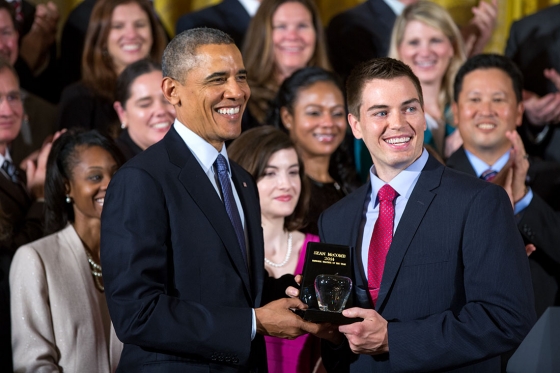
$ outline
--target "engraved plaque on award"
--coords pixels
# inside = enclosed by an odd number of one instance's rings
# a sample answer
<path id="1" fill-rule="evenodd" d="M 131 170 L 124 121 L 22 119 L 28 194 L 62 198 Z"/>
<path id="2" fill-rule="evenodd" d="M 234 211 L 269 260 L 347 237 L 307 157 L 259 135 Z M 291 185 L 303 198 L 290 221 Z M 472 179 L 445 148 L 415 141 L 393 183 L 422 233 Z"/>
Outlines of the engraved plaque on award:
<path id="1" fill-rule="evenodd" d="M 300 299 L 310 307 L 306 310 L 297 312 L 306 320 L 319 323 L 326 322 L 340 325 L 363 321 L 362 318 L 346 318 L 341 313 L 343 309 L 352 307 L 352 296 L 351 292 L 352 282 L 352 266 L 351 249 L 347 246 L 310 242 L 307 247 L 305 261 L 303 269 L 303 277 L 300 290 Z M 321 301 L 318 301 L 318 295 Z"/>

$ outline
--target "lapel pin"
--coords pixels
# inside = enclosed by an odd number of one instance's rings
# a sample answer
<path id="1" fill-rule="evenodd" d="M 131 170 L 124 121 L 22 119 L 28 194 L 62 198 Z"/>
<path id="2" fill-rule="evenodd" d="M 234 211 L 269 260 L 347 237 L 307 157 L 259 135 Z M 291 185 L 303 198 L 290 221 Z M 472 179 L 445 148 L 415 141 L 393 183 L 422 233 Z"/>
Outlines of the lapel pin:
<path id="1" fill-rule="evenodd" d="M 247 185 L 246 182 L 243 182 L 243 187 L 245 187 L 246 189 Z"/>

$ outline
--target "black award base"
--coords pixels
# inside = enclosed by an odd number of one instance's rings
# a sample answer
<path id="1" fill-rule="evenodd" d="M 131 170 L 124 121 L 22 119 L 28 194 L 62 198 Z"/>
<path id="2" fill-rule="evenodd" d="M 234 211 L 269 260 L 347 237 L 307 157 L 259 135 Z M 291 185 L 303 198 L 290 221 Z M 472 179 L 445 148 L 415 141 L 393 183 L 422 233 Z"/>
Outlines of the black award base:
<path id="1" fill-rule="evenodd" d="M 363 318 L 348 318 L 343 316 L 342 313 L 323 311 L 319 310 L 317 299 L 315 292 L 315 278 L 319 275 L 323 274 L 343 276 L 352 278 L 352 268 L 351 249 L 347 246 L 336 245 L 314 242 L 310 242 L 307 247 L 300 293 L 300 299 L 310 307 L 305 310 L 296 310 L 295 312 L 305 320 L 317 323 L 330 323 L 338 325 L 344 325 L 363 321 Z M 345 308 L 352 308 L 352 292 L 347 302 Z"/>
<path id="2" fill-rule="evenodd" d="M 329 323 L 337 325 L 343 325 L 350 324 L 363 321 L 363 318 L 348 318 L 339 313 L 324 311 L 317 309 L 308 309 L 304 310 L 297 310 L 294 312 L 305 320 L 316 323 Z"/>

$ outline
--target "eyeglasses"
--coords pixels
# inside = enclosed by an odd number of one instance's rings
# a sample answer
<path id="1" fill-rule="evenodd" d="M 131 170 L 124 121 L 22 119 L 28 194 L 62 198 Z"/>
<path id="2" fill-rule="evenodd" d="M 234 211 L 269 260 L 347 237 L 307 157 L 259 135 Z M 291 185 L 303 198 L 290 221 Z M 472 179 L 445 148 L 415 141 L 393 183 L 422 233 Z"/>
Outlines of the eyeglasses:
<path id="1" fill-rule="evenodd" d="M 6 27 L 1 29 L 0 30 L 0 39 L 4 40 L 13 38 L 14 37 L 16 32 L 14 28 L 12 27 Z"/>
<path id="2" fill-rule="evenodd" d="M 20 92 L 18 91 L 14 91 L 6 94 L 5 95 L 0 93 L 0 105 L 2 104 L 5 99 L 10 106 L 21 104 L 22 100 L 22 96 Z"/>

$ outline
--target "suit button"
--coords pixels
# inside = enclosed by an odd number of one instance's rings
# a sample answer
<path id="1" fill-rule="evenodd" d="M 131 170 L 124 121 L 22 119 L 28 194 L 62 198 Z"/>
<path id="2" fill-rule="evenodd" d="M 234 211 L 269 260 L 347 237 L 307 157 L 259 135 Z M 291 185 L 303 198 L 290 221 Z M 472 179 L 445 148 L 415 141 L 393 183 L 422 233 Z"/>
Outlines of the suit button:
<path id="1" fill-rule="evenodd" d="M 233 358 L 232 361 L 232 363 L 236 364 L 240 362 L 239 361 L 237 358 Z"/>

